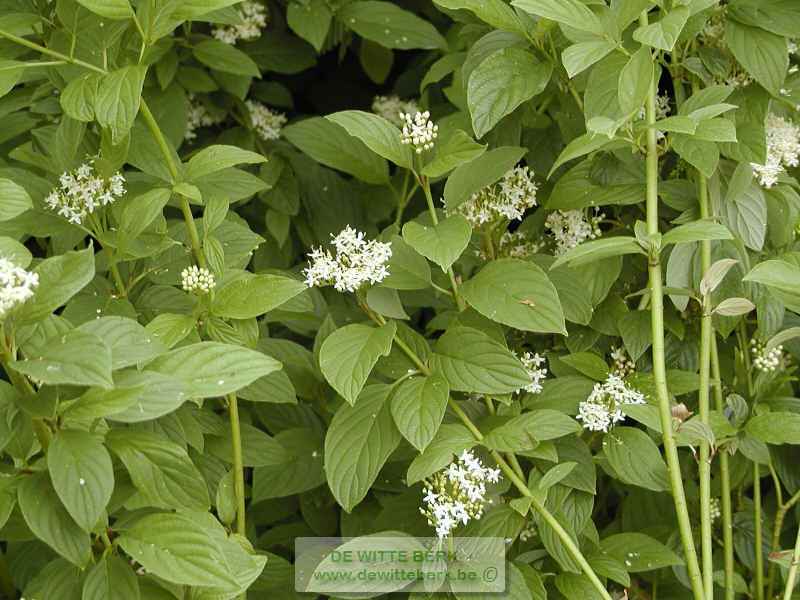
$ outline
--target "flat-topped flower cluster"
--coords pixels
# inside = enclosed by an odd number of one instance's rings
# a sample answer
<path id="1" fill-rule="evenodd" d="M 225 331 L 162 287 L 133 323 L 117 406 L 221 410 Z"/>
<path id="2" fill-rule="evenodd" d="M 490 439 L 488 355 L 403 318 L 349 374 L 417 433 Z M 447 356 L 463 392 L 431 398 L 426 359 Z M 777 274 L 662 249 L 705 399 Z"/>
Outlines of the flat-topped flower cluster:
<path id="1" fill-rule="evenodd" d="M 365 284 L 375 284 L 386 278 L 389 274 L 387 263 L 392 256 L 391 243 L 386 243 L 375 240 L 367 240 L 364 233 L 356 230 L 349 225 L 331 240 L 336 253 L 316 247 L 308 256 L 310 265 L 304 270 L 306 284 L 310 287 L 316 286 L 333 285 L 336 290 L 354 292 Z"/>
<path id="2" fill-rule="evenodd" d="M 107 206 L 125 194 L 125 178 L 119 171 L 108 178 L 104 178 L 96 173 L 93 163 L 90 161 L 83 164 L 73 171 L 63 173 L 59 178 L 59 187 L 52 190 L 50 194 L 45 198 L 45 204 L 51 209 L 75 225 L 82 225 L 87 216 L 101 208 Z"/>
<path id="3" fill-rule="evenodd" d="M 11 311 L 33 297 L 35 290 L 39 283 L 39 275 L 28 271 L 16 265 L 10 260 L 4 257 L 0 257 L 0 322 L 2 322 Z"/>
<path id="4" fill-rule="evenodd" d="M 583 426 L 588 430 L 608 432 L 611 427 L 625 418 L 624 406 L 645 404 L 645 396 L 640 392 L 630 387 L 618 374 L 610 373 L 604 382 L 595 384 L 592 391 L 586 400 L 579 404 L 577 419 L 583 422 Z"/>

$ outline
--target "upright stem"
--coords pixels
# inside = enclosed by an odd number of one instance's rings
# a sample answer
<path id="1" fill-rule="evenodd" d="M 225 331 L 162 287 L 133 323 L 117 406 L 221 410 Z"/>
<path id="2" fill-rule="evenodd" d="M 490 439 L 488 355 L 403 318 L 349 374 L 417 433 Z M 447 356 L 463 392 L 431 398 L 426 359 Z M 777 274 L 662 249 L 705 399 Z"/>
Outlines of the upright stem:
<path id="1" fill-rule="evenodd" d="M 783 597 L 783 600 L 791 600 L 793 593 L 797 576 L 798 565 L 800 564 L 800 527 L 798 527 L 798 532 L 791 562 L 787 577 L 786 586 Z"/>
<path id="2" fill-rule="evenodd" d="M 725 600 L 734 600 L 735 595 L 734 584 L 734 571 L 733 516 L 730 476 L 729 457 L 727 451 L 721 451 L 719 455 L 721 490 L 721 502 L 725 587 Z M 721 413 L 724 409 L 724 404 L 721 386 L 721 377 L 716 337 L 712 334 L 711 347 L 711 374 L 714 380 L 713 388 L 714 392 L 716 409 Z"/>
<path id="3" fill-rule="evenodd" d="M 764 596 L 763 548 L 762 515 L 762 500 L 760 480 L 760 470 L 758 462 L 754 461 L 753 466 L 754 521 L 755 551 L 755 596 L 756 600 L 763 600 Z"/>
<path id="4" fill-rule="evenodd" d="M 700 501 L 701 551 L 704 592 L 707 598 L 713 598 L 713 547 L 711 513 L 711 468 L 710 445 L 706 439 L 700 442 L 699 455 Z M 702 312 L 700 346 L 700 384 L 698 397 L 699 405 L 699 416 L 702 423 L 709 426 L 711 341 L 713 327 L 709 294 L 702 298 Z M 709 217 L 708 187 L 705 177 L 698 172 L 698 184 L 700 216 L 704 219 Z M 701 268 L 704 276 L 711 265 L 711 247 L 709 239 L 700 242 L 701 258 Z"/>
<path id="5" fill-rule="evenodd" d="M 779 552 L 780 536 L 785 517 L 787 513 L 800 499 L 800 491 L 797 491 L 790 499 L 783 503 L 779 500 L 779 504 L 774 523 L 771 550 L 774 552 Z M 773 595 L 775 571 L 775 563 L 771 562 L 768 570 L 767 589 L 767 598 L 772 599 Z"/>
<path id="6" fill-rule="evenodd" d="M 430 184 L 428 178 L 422 175 L 419 179 L 425 195 L 429 211 L 432 221 L 435 226 L 439 223 L 430 188 Z M 466 305 L 459 292 L 457 280 L 456 279 L 452 267 L 449 267 L 447 271 L 451 284 L 453 295 L 460 311 L 466 310 Z"/>
<path id="7" fill-rule="evenodd" d="M 612 600 L 612 598 L 572 538 L 560 524 L 554 515 L 548 511 L 546 507 L 537 500 L 523 480 L 499 452 L 492 450 L 491 455 L 498 465 L 508 478 L 524 496 L 531 498 L 531 506 L 553 529 L 576 562 L 580 565 L 583 572 L 604 600 Z M 469 417 L 452 397 L 448 397 L 448 404 L 478 442 L 483 441 L 483 435 Z M 428 376 L 432 374 L 430 369 L 411 348 L 396 335 L 394 341 L 424 375 Z M 373 317 L 380 324 L 382 320 Z"/>
<path id="8" fill-rule="evenodd" d="M 669 471 L 672 493 L 690 582 L 695 600 L 705 600 L 702 577 L 697 557 L 681 474 L 677 447 L 673 432 L 672 413 L 666 378 L 662 273 L 658 251 L 649 251 L 649 285 L 651 293 L 651 316 L 653 371 L 666 460 Z M 659 234 L 658 213 L 658 154 L 655 124 L 656 120 L 656 82 L 652 81 L 646 103 L 647 137 L 646 184 L 647 233 L 654 237 Z M 643 11 L 639 21 L 644 27 L 648 24 L 647 12 Z"/>
<path id="9" fill-rule="evenodd" d="M 242 536 L 246 535 L 246 517 L 244 475 L 244 470 L 242 454 L 242 448 L 240 424 L 238 410 L 238 402 L 236 394 L 230 394 L 228 397 L 228 403 L 232 440 L 233 465 L 234 473 L 234 490 L 236 501 L 237 510 L 236 527 L 236 532 Z"/>

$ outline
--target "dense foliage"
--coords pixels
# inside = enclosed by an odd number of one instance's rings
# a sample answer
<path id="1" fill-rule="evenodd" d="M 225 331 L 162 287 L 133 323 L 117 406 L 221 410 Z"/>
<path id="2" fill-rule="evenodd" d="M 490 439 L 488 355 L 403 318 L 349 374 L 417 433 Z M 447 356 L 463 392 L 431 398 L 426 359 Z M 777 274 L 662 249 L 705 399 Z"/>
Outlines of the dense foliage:
<path id="1" fill-rule="evenodd" d="M 793 371 L 800 352 L 800 186 L 793 175 L 800 159 L 800 76 L 793 37 L 800 34 L 800 2 L 782 0 L 0 0 L 0 396 L 0 589 L 5 597 L 56 600 L 295 599 L 293 541 L 300 536 L 482 536 L 507 538 L 507 589 L 505 599 L 791 599 L 800 561 L 800 408 Z"/>

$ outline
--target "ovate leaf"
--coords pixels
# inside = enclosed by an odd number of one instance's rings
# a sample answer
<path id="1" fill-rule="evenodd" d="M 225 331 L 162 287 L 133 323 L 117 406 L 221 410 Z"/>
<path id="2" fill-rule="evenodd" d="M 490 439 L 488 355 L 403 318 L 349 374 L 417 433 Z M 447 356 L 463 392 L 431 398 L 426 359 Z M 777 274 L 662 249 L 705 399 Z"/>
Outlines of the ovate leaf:
<path id="1" fill-rule="evenodd" d="M 409 442 L 420 451 L 424 451 L 436 434 L 444 416 L 449 396 L 449 386 L 447 382 L 441 375 L 435 374 L 425 377 L 413 377 L 403 382 L 393 394 L 391 404 L 391 411 L 398 429 Z"/>
<path id="2" fill-rule="evenodd" d="M 102 77 L 99 84 L 94 107 L 96 119 L 101 126 L 110 128 L 114 145 L 120 143 L 129 132 L 139 111 L 141 94 L 146 72 L 146 66 L 126 66 Z"/>
<path id="3" fill-rule="evenodd" d="M 345 26 L 363 37 L 387 48 L 400 49 L 445 49 L 448 43 L 430 23 L 390 2 L 371 0 L 363 0 L 347 4 L 337 12 L 337 16 Z"/>
<path id="4" fill-rule="evenodd" d="M 21 186 L 8 179 L 0 178 L 0 222 L 9 220 L 20 215 L 33 207 L 32 201 L 26 190 Z"/>
<path id="5" fill-rule="evenodd" d="M 436 225 L 423 225 L 414 221 L 410 221 L 403 226 L 403 239 L 418 252 L 441 267 L 445 272 L 459 258 L 469 243 L 472 233 L 472 227 L 464 217 L 459 215 L 454 215 L 441 221 Z"/>
<path id="6" fill-rule="evenodd" d="M 609 463 L 620 480 L 626 483 L 639 486 L 657 492 L 670 490 L 667 468 L 655 442 L 642 430 L 629 427 L 616 427 L 603 439 L 603 449 Z"/>

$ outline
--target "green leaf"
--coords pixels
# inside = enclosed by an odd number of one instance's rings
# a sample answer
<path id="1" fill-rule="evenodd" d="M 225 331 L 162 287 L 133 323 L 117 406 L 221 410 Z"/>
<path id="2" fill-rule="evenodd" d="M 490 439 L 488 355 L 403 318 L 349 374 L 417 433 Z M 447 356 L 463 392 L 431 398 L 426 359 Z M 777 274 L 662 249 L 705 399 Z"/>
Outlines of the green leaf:
<path id="1" fill-rule="evenodd" d="M 99 124 L 110 129 L 112 133 L 112 142 L 117 145 L 127 136 L 132 127 L 139 110 L 141 95 L 147 67 L 143 66 L 126 66 L 102 77 L 98 86 L 94 107 L 95 116 Z"/>
<path id="2" fill-rule="evenodd" d="M 716 143 L 697 139 L 691 136 L 684 134 L 676 134 L 672 136 L 672 143 L 675 150 L 682 158 L 695 167 L 707 178 L 712 177 L 719 161 L 719 150 Z"/>
<path id="3" fill-rule="evenodd" d="M 234 46 L 215 39 L 206 39 L 193 46 L 193 53 L 196 59 L 203 64 L 218 71 L 249 77 L 260 77 L 260 71 L 258 65 L 245 53 Z"/>
<path id="4" fill-rule="evenodd" d="M 446 378 L 452 390 L 485 394 L 505 394 L 514 392 L 525 386 L 530 384 L 530 377 L 518 359 L 503 345 L 481 331 L 469 327 L 458 326 L 451 328 L 440 337 L 435 348 L 435 353 L 431 355 L 431 367 Z"/>
<path id="5" fill-rule="evenodd" d="M 604 35 L 604 27 L 599 18 L 583 3 L 577 0 L 513 0 L 512 5 L 532 14 L 549 19 L 579 30 L 593 33 L 600 36 Z"/>
<path id="6" fill-rule="evenodd" d="M 186 181 L 193 181 L 197 178 L 231 167 L 241 164 L 257 164 L 267 162 L 266 158 L 260 154 L 229 145 L 213 145 L 205 148 L 192 156 L 186 167 Z"/>
<path id="7" fill-rule="evenodd" d="M 178 585 L 215 587 L 236 586 L 237 582 L 231 571 L 231 566 L 224 550 L 225 533 L 218 524 L 219 532 L 210 529 L 205 518 L 199 519 L 191 513 L 157 513 L 142 517 L 120 535 L 117 542 L 123 549 L 149 572 L 167 581 Z"/>
<path id="8" fill-rule="evenodd" d="M 554 269 L 565 264 L 575 267 L 591 263 L 609 257 L 630 254 L 638 254 L 647 255 L 635 238 L 626 236 L 617 236 L 584 242 L 572 248 L 557 258 L 550 268 Z"/>
<path id="9" fill-rule="evenodd" d="M 467 10 L 471 12 L 480 19 L 494 28 L 509 31 L 524 33 L 524 29 L 513 9 L 501 0 L 434 0 L 436 5 L 449 10 Z"/>
<path id="10" fill-rule="evenodd" d="M 354 110 L 347 110 L 328 115 L 326 119 L 342 127 L 352 136 L 357 138 L 375 153 L 401 167 L 412 169 L 412 152 L 410 146 L 402 144 L 400 130 L 387 120 L 375 114 Z"/>
<path id="11" fill-rule="evenodd" d="M 527 149 L 516 147 L 502 147 L 486 151 L 480 156 L 456 168 L 447 180 L 444 191 L 444 199 L 448 210 L 452 211 L 470 198 L 472 194 L 498 181 L 508 171 L 514 167 L 526 153 Z"/>
<path id="12" fill-rule="evenodd" d="M 262 353 L 242 347 L 216 342 L 201 342 L 179 348 L 161 356 L 148 365 L 149 370 L 179 379 L 186 385 L 188 396 L 196 398 L 219 397 L 236 391 L 248 385 L 257 379 L 281 368 L 281 363 Z"/>
<path id="13" fill-rule="evenodd" d="M 7 94 L 15 87 L 22 77 L 27 64 L 20 61 L 0 59 L 0 98 Z"/>
<path id="14" fill-rule="evenodd" d="M 635 30 L 633 34 L 633 38 L 641 43 L 652 47 L 670 52 L 672 51 L 690 15 L 690 11 L 688 7 L 684 6 L 675 6 L 657 22 L 642 26 Z"/>
<path id="15" fill-rule="evenodd" d="M 311 44 L 317 52 L 321 52 L 331 26 L 333 14 L 325 0 L 311 0 L 305 3 L 290 2 L 287 8 L 287 22 L 289 26 L 297 35 Z"/>
<path id="16" fill-rule="evenodd" d="M 455 132 L 437 145 L 433 159 L 423 167 L 422 174 L 431 178 L 441 177 L 460 165 L 476 158 L 485 152 L 486 146 L 476 142 L 462 130 L 456 130 Z"/>
<path id="17" fill-rule="evenodd" d="M 738 0 L 729 6 L 730 16 L 738 22 L 761 28 L 786 37 L 795 37 L 797 31 L 800 27 L 800 12 L 796 3 L 791 0 Z"/>
<path id="18" fill-rule="evenodd" d="M 103 317 L 88 321 L 79 327 L 78 330 L 92 334 L 103 340 L 111 351 L 111 369 L 115 370 L 143 363 L 153 359 L 166 351 L 167 347 L 141 325 L 132 319 L 123 317 Z"/>
<path id="19" fill-rule="evenodd" d="M 76 566 L 83 568 L 87 565 L 91 557 L 90 538 L 73 520 L 62 504 L 51 483 L 47 473 L 40 472 L 24 478 L 18 489 L 19 506 L 26 523 L 35 536 L 43 541 L 60 555 Z"/>
<path id="20" fill-rule="evenodd" d="M 634 53 L 620 73 L 618 88 L 618 102 L 624 114 L 632 114 L 642 107 L 646 99 L 652 83 L 654 68 L 651 50 L 643 45 L 638 51 Z"/>
<path id="21" fill-rule="evenodd" d="M 725 41 L 736 59 L 757 82 L 774 95 L 779 94 L 784 82 L 789 64 L 788 48 L 784 37 L 771 33 L 760 28 L 743 24 L 728 18 L 725 25 Z"/>
<path id="22" fill-rule="evenodd" d="M 506 423 L 490 431 L 484 438 L 483 443 L 493 450 L 514 452 L 530 450 L 536 447 L 540 442 L 555 439 L 580 432 L 581 428 L 578 422 L 569 416 L 556 410 L 544 409 L 525 413 L 511 419 Z"/>
<path id="23" fill-rule="evenodd" d="M 146 421 L 158 418 L 177 410 L 188 398 L 186 385 L 179 380 L 170 376 L 146 370 L 139 370 L 135 368 L 119 372 L 115 376 L 116 392 L 135 394 L 132 400 L 126 401 L 125 397 L 114 399 L 111 392 L 104 398 L 96 398 L 80 407 L 74 406 L 76 412 L 106 410 L 105 416 L 110 420 L 129 423 Z M 84 397 L 84 401 L 89 399 Z"/>
<path id="24" fill-rule="evenodd" d="M 282 460 L 271 464 L 255 467 L 253 478 L 253 500 L 258 501 L 263 499 L 284 497 L 308 491 L 325 483 L 326 479 L 323 467 L 323 439 L 321 433 L 307 428 L 297 428 L 280 431 L 274 439 L 282 448 Z"/>
<path id="25" fill-rule="evenodd" d="M 399 290 L 415 290 L 428 288 L 431 283 L 431 275 L 430 266 L 423 256 L 403 240 L 400 236 L 395 235 L 391 237 L 392 255 L 387 266 L 389 274 L 380 284 L 384 287 Z"/>
<path id="26" fill-rule="evenodd" d="M 438 431 L 445 413 L 449 396 L 449 387 L 447 382 L 440 374 L 434 374 L 426 377 L 413 377 L 403 382 L 393 394 L 391 402 L 391 412 L 398 429 L 403 436 L 416 448 L 421 452 L 425 450 Z"/>
<path id="27" fill-rule="evenodd" d="M 586 376 L 598 381 L 604 381 L 607 377 L 609 373 L 609 368 L 606 362 L 599 356 L 591 352 L 581 352 L 559 357 L 559 360 Z"/>
<path id="28" fill-rule="evenodd" d="M 467 96 L 473 127 L 477 138 L 481 138 L 487 133 L 504 117 L 512 112 L 523 103 L 543 91 L 549 82 L 552 71 L 552 64 L 540 62 L 532 54 L 520 48 L 511 47 L 496 51 L 483 60 L 470 74 L 467 89 Z"/>
<path id="29" fill-rule="evenodd" d="M 461 255 L 468 245 L 472 234 L 472 228 L 468 221 L 461 215 L 454 215 L 441 221 L 436 225 L 423 225 L 414 221 L 407 222 L 403 227 L 403 239 L 418 252 L 441 267 L 446 272 Z"/>
<path id="30" fill-rule="evenodd" d="M 133 17 L 133 11 L 128 0 L 77 0 L 79 4 L 83 6 L 94 13 L 106 18 L 115 20 L 120 19 L 127 19 Z"/>
<path id="31" fill-rule="evenodd" d="M 182 0 L 179 4 L 174 7 L 174 11 L 171 16 L 173 19 L 184 20 L 192 20 L 210 13 L 239 3 L 242 0 Z"/>
<path id="32" fill-rule="evenodd" d="M 396 329 L 394 322 L 390 322 L 383 326 L 376 328 L 360 324 L 353 324 L 338 329 L 327 337 L 320 350 L 320 368 L 327 381 L 349 404 L 353 405 L 362 390 L 373 368 L 381 356 L 387 356 L 391 349 Z"/>
<path id="33" fill-rule="evenodd" d="M 0 222 L 12 219 L 34 207 L 31 199 L 26 190 L 21 186 L 8 179 L 0 178 Z"/>
<path id="34" fill-rule="evenodd" d="M 631 358 L 635 361 L 639 359 L 650 346 L 652 342 L 651 317 L 649 311 L 640 310 L 636 310 L 625 313 L 618 321 L 618 325 L 620 333 L 626 348 Z"/>
<path id="35" fill-rule="evenodd" d="M 458 455 L 464 450 L 473 447 L 477 442 L 469 431 L 462 424 L 449 424 L 445 423 L 440 426 L 437 434 L 424 451 L 411 462 L 407 475 L 407 484 L 411 485 L 429 476 L 445 467 L 451 462 L 454 455 Z"/>
<path id="36" fill-rule="evenodd" d="M 557 465 L 548 470 L 541 478 L 538 484 L 538 488 L 541 490 L 547 490 L 561 481 L 573 471 L 578 464 L 575 462 L 565 462 Z"/>
<path id="37" fill-rule="evenodd" d="M 364 0 L 347 4 L 337 11 L 337 17 L 344 25 L 362 37 L 377 43 L 387 48 L 406 50 L 411 49 L 447 49 L 447 42 L 430 23 L 390 2 L 371 0 Z"/>
<path id="38" fill-rule="evenodd" d="M 787 412 L 770 412 L 753 416 L 746 424 L 745 429 L 748 434 L 758 440 L 768 444 L 791 444 L 795 445 L 800 444 L 800 414 Z"/>
<path id="39" fill-rule="evenodd" d="M 724 221 L 732 232 L 749 248 L 760 251 L 766 241 L 767 223 L 767 205 L 762 188 L 753 181 L 734 192 L 730 189 L 721 207 Z M 735 182 L 731 181 L 731 188 Z M 745 165 L 748 169 L 750 165 Z"/>
<path id="40" fill-rule="evenodd" d="M 98 386 L 109 389 L 114 385 L 111 376 L 112 364 L 111 351 L 101 338 L 95 335 L 78 330 L 72 330 L 63 335 L 58 335 L 50 339 L 27 358 L 9 363 L 10 367 L 18 372 L 50 385 Z"/>
<path id="41" fill-rule="evenodd" d="M 570 141 L 560 154 L 548 173 L 548 179 L 562 165 L 567 162 L 595 151 L 613 142 L 606 137 L 590 133 L 586 133 Z"/>
<path id="42" fill-rule="evenodd" d="M 32 256 L 29 250 L 21 243 L 9 237 L 0 236 L 0 254 L 17 266 L 23 268 L 27 268 L 30 264 L 32 260 Z"/>
<path id="43" fill-rule="evenodd" d="M 724 240 L 733 239 L 733 237 L 728 229 L 723 225 L 707 219 L 700 219 L 674 228 L 665 233 L 662 238 L 662 246 L 673 244 L 699 241 L 704 240 Z"/>
<path id="44" fill-rule="evenodd" d="M 756 307 L 751 301 L 745 298 L 727 298 L 719 303 L 713 310 L 711 314 L 718 314 L 724 316 L 740 316 L 748 313 L 755 309 Z"/>
<path id="45" fill-rule="evenodd" d="M 112 554 L 102 556 L 88 574 L 84 583 L 82 600 L 139 600 L 140 592 L 138 579 L 132 567 L 122 557 Z"/>
<path id="46" fill-rule="evenodd" d="M 349 513 L 365 497 L 387 459 L 399 444 L 401 437 L 393 421 L 388 400 L 391 386 L 377 385 L 365 389 L 354 406 L 345 406 L 339 409 L 332 420 L 325 439 L 325 470 L 329 486 L 338 503 Z"/>
<path id="47" fill-rule="evenodd" d="M 114 429 L 107 435 L 106 444 L 125 466 L 134 484 L 147 502 L 152 506 L 182 510 L 207 510 L 210 504 L 207 485 L 201 474 L 192 462 L 184 448 L 174 442 L 150 432 L 119 429 Z"/>
<path id="48" fill-rule="evenodd" d="M 626 571 L 633 573 L 650 571 L 683 564 L 683 560 L 668 547 L 651 537 L 642 533 L 629 532 L 610 536 L 602 540 L 600 544 L 602 551 L 625 565 Z"/>
<path id="49" fill-rule="evenodd" d="M 255 318 L 277 308 L 307 289 L 304 283 L 293 278 L 271 274 L 255 275 L 246 273 L 223 286 L 215 292 L 212 308 L 212 313 L 223 318 L 242 319 Z"/>
<path id="50" fill-rule="evenodd" d="M 303 152 L 321 164 L 346 172 L 368 183 L 381 184 L 386 182 L 389 176 L 387 163 L 375 154 L 364 140 L 352 138 L 353 133 L 338 125 L 335 120 L 318 117 L 312 117 L 282 128 L 282 135 Z M 401 147 L 399 131 L 394 128 L 397 145 Z M 407 148 L 403 147 L 398 150 L 405 153 Z"/>
<path id="51" fill-rule="evenodd" d="M 27 322 L 38 321 L 63 305 L 88 284 L 95 277 L 94 253 L 92 247 L 85 250 L 76 252 L 70 252 L 49 258 L 38 264 L 33 271 L 39 275 L 39 285 L 33 298 L 23 305 L 20 309 L 17 317 L 20 322 Z"/>
<path id="52" fill-rule="evenodd" d="M 483 315 L 497 322 L 525 331 L 566 334 L 563 312 L 556 290 L 542 269 L 531 262 L 510 258 L 491 261 L 475 276 L 463 284 L 460 290 L 465 300 Z"/>
<path id="53" fill-rule="evenodd" d="M 657 446 L 647 434 L 642 430 L 629 427 L 615 427 L 611 432 L 605 435 L 603 442 L 603 448 L 606 458 L 616 474 L 618 479 L 625 483 L 642 487 L 657 492 L 668 491 L 670 488 L 667 468 Z"/>
<path id="54" fill-rule="evenodd" d="M 95 119 L 95 111 L 94 107 L 102 75 L 95 73 L 87 73 L 71 80 L 64 89 L 60 96 L 60 103 L 66 115 L 74 119 L 84 122 L 89 122 Z"/>
<path id="55" fill-rule="evenodd" d="M 47 463 L 53 487 L 69 513 L 78 525 L 88 532 L 92 531 L 106 508 L 114 489 L 114 475 L 112 461 L 104 445 L 92 434 L 79 430 L 65 430 L 57 432 L 47 452 Z"/>
<path id="56" fill-rule="evenodd" d="M 616 48 L 616 42 L 608 40 L 592 40 L 574 44 L 566 48 L 562 53 L 562 62 L 569 77 L 572 78 L 579 74 L 603 58 Z"/>

